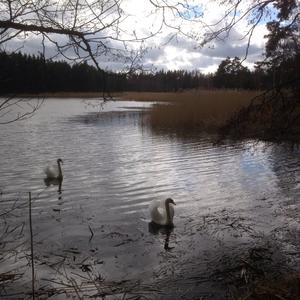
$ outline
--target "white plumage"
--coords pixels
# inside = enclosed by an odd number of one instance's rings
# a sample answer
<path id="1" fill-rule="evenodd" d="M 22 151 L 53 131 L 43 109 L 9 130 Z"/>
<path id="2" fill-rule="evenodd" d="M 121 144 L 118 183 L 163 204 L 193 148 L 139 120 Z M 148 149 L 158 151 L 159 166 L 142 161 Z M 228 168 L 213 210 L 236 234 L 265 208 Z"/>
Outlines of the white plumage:
<path id="1" fill-rule="evenodd" d="M 155 201 L 151 202 L 149 207 L 152 221 L 153 222 L 159 225 L 163 225 L 163 226 L 167 225 L 171 226 L 173 225 L 174 209 L 173 205 L 176 205 L 174 201 L 170 198 L 167 198 L 169 199 L 159 201 Z"/>
<path id="2" fill-rule="evenodd" d="M 61 166 L 61 163 L 63 163 L 61 159 L 57 159 L 57 164 L 55 165 L 47 166 L 44 170 L 45 173 L 48 179 L 61 179 L 63 178 Z"/>

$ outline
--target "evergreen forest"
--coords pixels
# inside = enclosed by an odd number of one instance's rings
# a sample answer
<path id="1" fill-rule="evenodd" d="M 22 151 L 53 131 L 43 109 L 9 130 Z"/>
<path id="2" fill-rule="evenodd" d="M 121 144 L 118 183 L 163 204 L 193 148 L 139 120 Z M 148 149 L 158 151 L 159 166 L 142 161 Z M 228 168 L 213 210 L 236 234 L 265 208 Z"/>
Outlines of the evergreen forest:
<path id="1" fill-rule="evenodd" d="M 38 93 L 71 92 L 100 92 L 104 91 L 111 92 L 131 91 L 164 92 L 174 92 L 189 89 L 195 89 L 199 88 L 206 89 L 224 88 L 233 89 L 246 89 L 257 90 L 271 88 L 274 83 L 274 71 L 261 68 L 257 65 L 255 69 L 251 71 L 246 67 L 241 64 L 241 60 L 237 57 L 231 58 L 228 57 L 220 63 L 217 71 L 212 74 L 203 74 L 197 70 L 192 71 L 180 70 L 169 71 L 161 70 L 154 72 L 141 71 L 132 73 L 111 72 L 99 70 L 85 62 L 71 65 L 64 61 L 45 60 L 42 56 L 29 55 L 20 53 L 12 53 L 0 52 L 0 94 Z"/>

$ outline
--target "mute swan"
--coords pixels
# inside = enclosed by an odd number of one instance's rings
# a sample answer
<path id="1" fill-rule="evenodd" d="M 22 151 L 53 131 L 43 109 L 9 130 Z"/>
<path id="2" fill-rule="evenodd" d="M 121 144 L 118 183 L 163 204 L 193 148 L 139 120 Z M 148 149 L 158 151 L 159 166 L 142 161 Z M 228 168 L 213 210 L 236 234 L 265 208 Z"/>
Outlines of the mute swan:
<path id="1" fill-rule="evenodd" d="M 166 200 L 156 201 L 151 202 L 150 207 L 150 212 L 152 221 L 156 224 L 165 226 L 165 225 L 169 226 L 173 226 L 174 209 L 172 205 L 176 205 L 172 198 L 167 198 Z"/>
<path id="2" fill-rule="evenodd" d="M 61 164 L 63 164 L 63 162 L 60 158 L 58 159 L 57 160 L 57 165 L 47 166 L 44 170 L 45 173 L 47 177 L 47 179 L 55 179 L 62 180 L 63 176 L 62 173 Z"/>

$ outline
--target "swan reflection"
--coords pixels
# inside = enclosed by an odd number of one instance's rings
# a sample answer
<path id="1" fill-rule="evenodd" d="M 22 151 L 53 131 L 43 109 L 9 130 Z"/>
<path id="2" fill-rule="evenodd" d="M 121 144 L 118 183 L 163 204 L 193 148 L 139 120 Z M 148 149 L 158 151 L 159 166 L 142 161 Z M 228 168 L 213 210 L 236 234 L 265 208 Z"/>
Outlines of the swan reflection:
<path id="1" fill-rule="evenodd" d="M 175 247 L 170 247 L 169 245 L 169 241 L 172 231 L 173 233 L 174 227 L 175 226 L 165 226 L 159 225 L 152 221 L 153 222 L 148 223 L 148 229 L 151 234 L 156 235 L 160 234 L 164 236 L 165 236 L 164 243 L 164 249 L 167 251 L 172 249 Z"/>
<path id="2" fill-rule="evenodd" d="M 58 190 L 57 190 L 59 197 L 58 195 L 58 200 L 61 200 L 62 196 L 61 198 L 62 190 L 62 185 L 63 179 L 55 178 L 44 178 L 44 182 L 46 186 L 46 187 L 50 187 L 51 185 L 56 186 L 58 186 Z"/>

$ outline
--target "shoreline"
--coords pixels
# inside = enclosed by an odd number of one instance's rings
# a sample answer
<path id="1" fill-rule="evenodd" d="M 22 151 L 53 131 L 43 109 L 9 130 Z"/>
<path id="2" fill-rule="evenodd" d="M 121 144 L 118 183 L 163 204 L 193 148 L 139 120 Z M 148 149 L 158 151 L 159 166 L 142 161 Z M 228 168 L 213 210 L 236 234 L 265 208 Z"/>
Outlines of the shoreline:
<path id="1" fill-rule="evenodd" d="M 102 98 L 102 93 L 98 92 L 55 92 L 53 93 L 47 92 L 43 93 L 35 94 L 27 93 L 23 93 L 17 94 L 11 95 L 13 94 L 4 95 L 0 95 L 0 97 L 11 97 L 30 98 L 62 98 L 66 99 L 73 98 Z"/>
<path id="2" fill-rule="evenodd" d="M 238 95 L 249 94 L 256 95 L 261 91 L 253 90 L 245 90 L 223 89 L 200 89 L 198 90 L 188 90 L 173 92 L 155 92 L 133 91 L 113 92 L 109 95 L 105 95 L 109 101 L 110 96 L 113 99 L 129 101 L 162 102 L 171 102 L 181 100 L 187 100 L 189 97 L 218 96 L 221 94 L 225 96 L 229 94 L 233 94 Z M 76 98 L 103 98 L 103 92 L 45 92 L 36 94 L 32 93 L 22 93 L 14 94 L 0 95 L 1 98 L 9 97 L 32 98 L 61 98 L 65 99 Z"/>

